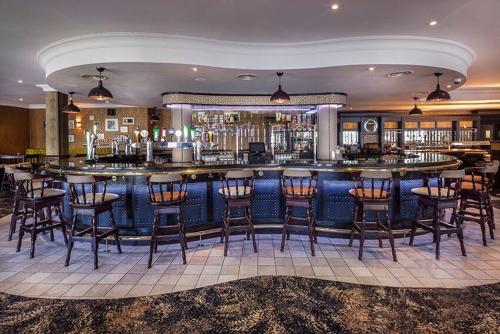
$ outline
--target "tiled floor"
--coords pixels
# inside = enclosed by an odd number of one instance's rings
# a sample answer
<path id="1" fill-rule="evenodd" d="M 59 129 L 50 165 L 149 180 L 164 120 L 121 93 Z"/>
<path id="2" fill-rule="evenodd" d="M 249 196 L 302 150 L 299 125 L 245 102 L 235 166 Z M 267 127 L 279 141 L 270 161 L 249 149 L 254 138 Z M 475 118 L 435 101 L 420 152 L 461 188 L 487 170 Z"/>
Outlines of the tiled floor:
<path id="1" fill-rule="evenodd" d="M 204 240 L 202 247 L 196 242 L 190 242 L 187 253 L 188 265 L 182 265 L 179 245 L 160 246 L 152 269 L 146 268 L 148 246 L 123 246 L 123 254 L 118 254 L 112 245 L 108 253 L 101 248 L 99 270 L 93 270 L 93 259 L 89 243 L 76 243 L 70 266 L 64 267 L 66 250 L 60 233 L 56 233 L 56 242 L 51 242 L 44 236 L 40 236 L 37 242 L 35 259 L 29 259 L 29 239 L 25 238 L 21 252 L 15 253 L 16 241 L 7 241 L 8 217 L 0 218 L 0 291 L 20 295 L 31 296 L 73 298 L 115 298 L 159 294 L 188 289 L 259 275 L 293 275 L 375 285 L 414 287 L 460 287 L 500 282 L 500 243 L 490 239 L 488 247 L 482 246 L 479 226 L 471 223 L 466 225 L 466 241 L 467 257 L 462 257 L 456 236 L 451 238 L 443 237 L 441 258 L 438 262 L 434 257 L 434 247 L 430 235 L 418 236 L 413 247 L 407 245 L 407 240 L 400 239 L 396 240 L 398 263 L 392 261 L 388 240 L 382 249 L 378 248 L 376 240 L 366 242 L 364 261 L 357 260 L 358 242 L 351 248 L 347 246 L 347 240 L 319 237 L 315 258 L 311 256 L 308 243 L 304 238 L 292 235 L 283 254 L 279 249 L 281 236 L 277 234 L 258 234 L 258 253 L 254 253 L 250 241 L 244 241 L 242 236 L 231 237 L 228 257 L 223 257 L 223 246 L 218 239 Z M 497 226 L 500 226 L 500 210 L 496 209 Z"/>

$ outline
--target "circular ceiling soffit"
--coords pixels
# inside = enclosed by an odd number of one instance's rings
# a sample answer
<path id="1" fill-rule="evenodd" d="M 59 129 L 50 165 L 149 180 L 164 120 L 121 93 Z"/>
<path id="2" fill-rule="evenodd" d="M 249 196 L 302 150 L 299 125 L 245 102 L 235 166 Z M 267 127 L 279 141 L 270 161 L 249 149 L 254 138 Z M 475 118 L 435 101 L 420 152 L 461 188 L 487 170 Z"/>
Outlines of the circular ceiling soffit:
<path id="1" fill-rule="evenodd" d="M 142 63 L 181 64 L 225 68 L 254 70 L 305 69 L 342 66 L 376 64 L 428 66 L 456 71 L 467 77 L 467 70 L 475 57 L 474 52 L 463 44 L 454 41 L 427 37 L 411 36 L 371 36 L 346 38 L 297 43 L 244 43 L 151 33 L 104 33 L 79 36 L 58 41 L 47 46 L 38 52 L 37 58 L 47 77 L 57 71 L 80 65 L 132 62 Z"/>

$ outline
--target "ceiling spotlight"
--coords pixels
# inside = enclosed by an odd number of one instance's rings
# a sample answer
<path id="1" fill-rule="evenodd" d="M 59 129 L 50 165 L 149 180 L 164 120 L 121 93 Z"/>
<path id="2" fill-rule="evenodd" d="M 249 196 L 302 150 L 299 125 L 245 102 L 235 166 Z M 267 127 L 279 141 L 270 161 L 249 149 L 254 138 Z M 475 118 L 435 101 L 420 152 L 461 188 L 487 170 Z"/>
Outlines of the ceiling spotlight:
<path id="1" fill-rule="evenodd" d="M 286 103 L 290 101 L 290 97 L 286 92 L 282 90 L 281 83 L 281 77 L 282 77 L 284 73 L 282 72 L 278 72 L 276 73 L 279 79 L 279 83 L 278 90 L 271 95 L 270 102 L 278 104 L 282 104 Z"/>
<path id="2" fill-rule="evenodd" d="M 368 66 L 368 71 L 372 72 L 375 71 L 376 68 L 373 66 L 369 67 Z"/>
<path id="3" fill-rule="evenodd" d="M 447 88 L 451 88 L 453 86 L 451 84 L 447 84 L 446 86 Z"/>
<path id="4" fill-rule="evenodd" d="M 62 111 L 64 113 L 71 114 L 75 114 L 80 112 L 80 108 L 74 104 L 73 100 L 73 96 L 74 92 L 69 92 L 69 101 L 68 105 L 65 106 Z"/>
<path id="5" fill-rule="evenodd" d="M 25 100 L 23 98 L 19 98 L 19 102 L 20 100 L 21 102 Z"/>
<path id="6" fill-rule="evenodd" d="M 98 67 L 96 68 L 99 73 L 99 82 L 97 87 L 92 88 L 88 94 L 88 97 L 95 100 L 108 102 L 113 99 L 113 96 L 109 90 L 104 87 L 103 88 L 102 79 L 102 72 L 106 69 L 102 67 Z"/>
<path id="7" fill-rule="evenodd" d="M 385 76 L 389 78 L 396 78 L 404 76 L 413 74 L 415 72 L 411 70 L 407 70 L 405 71 L 398 71 L 386 74 Z"/>
<path id="8" fill-rule="evenodd" d="M 439 80 L 440 76 L 444 73 L 440 72 L 437 72 L 433 74 L 437 77 L 437 82 L 436 89 L 429 94 L 426 99 L 428 101 L 434 102 L 438 102 L 446 100 L 450 100 L 450 96 L 448 92 L 445 91 L 440 89 L 440 82 Z"/>
<path id="9" fill-rule="evenodd" d="M 192 71 L 197 72 L 198 70 L 198 68 L 197 67 L 193 67 L 192 70 Z"/>
<path id="10" fill-rule="evenodd" d="M 417 102 L 419 98 L 417 97 L 413 97 L 414 101 L 414 108 L 410 110 L 409 115 L 422 115 L 423 113 L 423 111 L 417 107 Z"/>
<path id="11" fill-rule="evenodd" d="M 249 81 L 253 80 L 257 78 L 257 76 L 253 74 L 249 74 L 245 73 L 246 74 L 241 74 L 237 75 L 237 78 L 244 81 Z"/>
<path id="12" fill-rule="evenodd" d="M 23 82 L 23 80 L 17 80 L 17 83 L 22 84 Z"/>
<path id="13" fill-rule="evenodd" d="M 197 77 L 193 80 L 201 82 L 207 81 L 208 80 L 204 77 Z"/>
<path id="14" fill-rule="evenodd" d="M 338 10 L 339 9 L 339 5 L 337 4 L 333 4 L 332 6 L 331 4 L 331 9 L 334 10 Z"/>
<path id="15" fill-rule="evenodd" d="M 435 20 L 432 20 L 427 24 L 430 26 L 435 26 L 439 23 Z"/>

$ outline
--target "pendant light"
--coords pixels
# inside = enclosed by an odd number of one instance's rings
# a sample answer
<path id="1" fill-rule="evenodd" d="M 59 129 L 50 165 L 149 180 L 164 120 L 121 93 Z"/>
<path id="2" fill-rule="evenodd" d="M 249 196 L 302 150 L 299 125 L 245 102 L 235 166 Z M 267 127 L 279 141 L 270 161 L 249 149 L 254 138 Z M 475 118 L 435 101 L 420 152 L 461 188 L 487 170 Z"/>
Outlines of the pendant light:
<path id="1" fill-rule="evenodd" d="M 422 115 L 423 113 L 423 111 L 417 107 L 417 103 L 418 97 L 413 97 L 413 98 L 415 102 L 414 107 L 411 111 L 410 109 L 409 115 Z"/>
<path id="2" fill-rule="evenodd" d="M 72 114 L 80 113 L 80 108 L 74 104 L 73 100 L 73 96 L 74 92 L 69 92 L 69 101 L 68 105 L 65 106 L 62 111 L 63 113 Z"/>
<path id="3" fill-rule="evenodd" d="M 105 101 L 110 102 L 113 98 L 113 96 L 110 91 L 103 86 L 102 81 L 102 72 L 106 69 L 102 67 L 98 67 L 96 68 L 99 73 L 99 81 L 98 86 L 91 89 L 88 95 L 89 98 L 100 101 Z"/>
<path id="4" fill-rule="evenodd" d="M 436 89 L 429 94 L 426 99 L 428 101 L 434 102 L 438 102 L 446 100 L 450 100 L 450 96 L 448 92 L 442 90 L 441 91 L 439 78 L 444 73 L 440 72 L 437 72 L 433 74 L 437 77 L 437 84 Z"/>
<path id="5" fill-rule="evenodd" d="M 286 92 L 282 90 L 281 85 L 281 77 L 282 77 L 284 73 L 282 72 L 277 72 L 277 75 L 279 79 L 279 86 L 277 91 L 271 96 L 270 101 L 277 104 L 282 104 L 286 103 L 290 101 L 290 97 Z"/>

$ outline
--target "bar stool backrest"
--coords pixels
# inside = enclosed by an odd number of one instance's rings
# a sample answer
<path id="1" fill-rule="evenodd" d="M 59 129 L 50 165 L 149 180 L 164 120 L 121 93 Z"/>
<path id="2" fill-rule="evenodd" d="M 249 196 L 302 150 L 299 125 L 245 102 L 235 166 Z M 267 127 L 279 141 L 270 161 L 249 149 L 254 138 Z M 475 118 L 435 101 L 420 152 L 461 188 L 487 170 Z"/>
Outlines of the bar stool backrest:
<path id="1" fill-rule="evenodd" d="M 21 199 L 33 199 L 35 196 L 35 190 L 40 192 L 40 197 L 43 197 L 45 188 L 45 182 L 34 182 L 35 180 L 34 176 L 29 173 L 21 171 L 12 173 L 13 177 L 18 193 Z"/>
<path id="2" fill-rule="evenodd" d="M 355 189 L 357 196 L 367 199 L 376 200 L 385 200 L 391 198 L 392 180 L 392 175 L 391 171 L 362 171 L 358 177 L 354 177 L 354 181 Z"/>
<path id="3" fill-rule="evenodd" d="M 289 169 L 285 169 L 282 174 L 281 181 L 282 193 L 287 196 L 310 197 L 314 197 L 317 192 L 317 175 L 308 170 Z"/>
<path id="4" fill-rule="evenodd" d="M 6 166 L 8 165 L 4 166 L 4 172 L 8 183 L 11 190 L 13 191 L 17 189 L 16 182 L 14 176 L 15 173 L 20 173 L 25 172 L 12 166 Z"/>
<path id="5" fill-rule="evenodd" d="M 483 192 L 487 192 L 492 191 L 495 180 L 495 178 L 499 168 L 498 161 L 495 161 L 498 163 L 492 163 L 481 169 L 472 170 L 471 174 L 472 176 L 471 180 L 472 184 L 472 189 L 477 190 Z"/>
<path id="6" fill-rule="evenodd" d="M 463 178 L 465 177 L 465 170 L 445 170 L 441 172 L 437 178 L 437 187 L 431 187 L 427 178 L 426 182 L 429 196 L 436 197 L 436 196 L 442 199 L 450 199 L 457 200 L 461 190 Z M 437 188 L 437 193 L 432 191 L 432 188 Z"/>
<path id="7" fill-rule="evenodd" d="M 179 203 L 185 201 L 187 197 L 187 183 L 184 177 L 180 174 L 152 174 L 148 179 L 148 190 L 151 203 L 156 204 L 170 204 Z"/>
<path id="8" fill-rule="evenodd" d="M 236 171 L 229 171 L 222 176 L 221 177 L 221 181 L 222 185 L 221 189 L 222 193 L 222 196 L 227 198 L 231 197 L 252 196 L 255 192 L 255 176 L 253 170 L 238 170 Z"/>
<path id="9" fill-rule="evenodd" d="M 107 181 L 103 180 L 104 185 L 103 188 L 103 192 L 99 193 L 97 190 L 97 181 L 95 177 L 90 175 L 67 175 L 66 178 L 67 183 L 69 183 L 70 199 L 72 204 L 81 205 L 94 205 L 97 203 L 104 202 L 106 195 L 107 185 Z"/>

